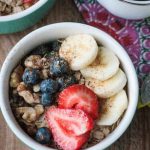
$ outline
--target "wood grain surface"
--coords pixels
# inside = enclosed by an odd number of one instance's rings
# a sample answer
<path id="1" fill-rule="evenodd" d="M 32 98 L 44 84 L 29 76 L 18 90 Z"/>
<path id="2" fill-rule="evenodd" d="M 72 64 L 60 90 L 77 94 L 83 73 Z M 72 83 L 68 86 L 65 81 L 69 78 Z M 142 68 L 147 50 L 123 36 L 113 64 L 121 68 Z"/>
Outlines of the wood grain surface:
<path id="1" fill-rule="evenodd" d="M 71 0 L 57 0 L 56 4 L 46 17 L 36 25 L 31 28 L 19 33 L 8 35 L 0 35 L 0 67 L 1 67 L 5 58 L 12 47 L 24 36 L 34 30 L 45 25 L 58 22 L 68 22 L 66 21 L 73 22 L 84 22 L 77 9 L 73 1 Z M 150 108 L 145 108 L 137 111 L 132 123 L 123 136 L 115 143 L 109 148 L 107 149 L 112 150 L 150 150 Z M 1 111 L 0 114 L 0 150 L 29 150 L 29 148 L 17 139 L 10 129 L 9 129 L 2 116 Z"/>

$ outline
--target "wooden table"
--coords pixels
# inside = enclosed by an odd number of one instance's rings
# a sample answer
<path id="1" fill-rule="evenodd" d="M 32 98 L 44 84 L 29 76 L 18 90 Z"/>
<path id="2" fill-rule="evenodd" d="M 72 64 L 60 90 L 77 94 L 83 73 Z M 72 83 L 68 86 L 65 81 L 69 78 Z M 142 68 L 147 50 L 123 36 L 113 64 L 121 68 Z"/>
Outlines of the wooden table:
<path id="1" fill-rule="evenodd" d="M 27 34 L 36 29 L 45 25 L 53 23 L 66 21 L 75 22 L 83 22 L 83 20 L 78 11 L 73 1 L 71 0 L 57 0 L 57 3 L 49 13 L 48 16 L 43 19 L 43 20 L 33 27 L 22 32 L 10 35 L 0 35 L 0 67 L 1 67 L 4 60 L 11 48 L 23 37 Z M 141 110 L 138 110 L 134 118 L 132 123 L 125 134 L 114 144 L 108 149 L 111 150 L 150 150 L 150 108 L 145 108 Z M 6 124 L 3 118 L 1 112 L 0 114 L 0 150 L 28 150 L 30 149 L 16 138 L 16 137 L 11 131 Z"/>

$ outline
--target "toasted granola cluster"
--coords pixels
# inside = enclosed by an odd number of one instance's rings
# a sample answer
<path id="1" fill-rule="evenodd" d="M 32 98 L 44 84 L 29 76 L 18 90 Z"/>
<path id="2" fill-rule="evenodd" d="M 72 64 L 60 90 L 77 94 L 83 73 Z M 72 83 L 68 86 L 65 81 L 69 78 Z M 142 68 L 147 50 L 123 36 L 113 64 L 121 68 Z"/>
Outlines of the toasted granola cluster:
<path id="1" fill-rule="evenodd" d="M 38 1 L 39 0 L 32 0 L 28 1 L 24 0 L 0 0 L 0 16 L 2 16 L 16 13 L 20 12 L 28 8 L 32 5 Z"/>

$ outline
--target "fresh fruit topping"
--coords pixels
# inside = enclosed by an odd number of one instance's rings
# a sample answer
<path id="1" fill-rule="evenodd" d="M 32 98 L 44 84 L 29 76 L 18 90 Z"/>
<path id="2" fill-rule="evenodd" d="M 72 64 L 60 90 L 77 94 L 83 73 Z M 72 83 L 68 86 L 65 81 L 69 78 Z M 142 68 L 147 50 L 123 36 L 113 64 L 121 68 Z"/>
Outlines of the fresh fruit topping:
<path id="1" fill-rule="evenodd" d="M 67 74 L 71 71 L 70 70 L 68 62 L 63 59 L 63 58 L 58 57 L 56 58 L 51 62 L 50 67 L 50 73 L 54 76 L 58 77 L 59 76 L 63 76 L 61 75 Z"/>
<path id="2" fill-rule="evenodd" d="M 98 107 L 99 109 L 97 97 L 95 93 L 91 90 L 85 86 L 84 85 L 80 85 L 76 84 L 71 86 L 70 86 L 62 91 L 59 96 L 58 100 L 58 104 L 59 108 L 74 108 L 81 109 L 90 115 L 91 115 L 93 119 L 96 119 L 98 116 Z"/>
<path id="3" fill-rule="evenodd" d="M 39 70 L 26 68 L 24 72 L 22 77 L 23 81 L 26 85 L 34 85 L 38 83 L 40 79 L 40 77 Z"/>
<path id="4" fill-rule="evenodd" d="M 94 62 L 85 68 L 84 67 L 81 71 L 82 75 L 86 78 L 88 77 L 96 79 L 102 81 L 106 80 L 110 78 L 117 73 L 117 72 L 119 68 L 119 61 L 116 55 L 111 51 L 110 50 L 103 47 L 100 47 L 99 50 L 98 55 Z"/>
<path id="5" fill-rule="evenodd" d="M 93 119 L 87 114 L 83 111 L 79 109 L 65 109 L 57 108 L 53 106 L 49 108 L 46 114 L 46 118 L 48 122 L 49 125 L 54 124 L 52 125 L 57 124 L 55 125 L 60 127 L 58 128 L 63 128 L 60 130 L 64 130 L 65 133 L 72 136 L 77 136 L 85 133 L 93 128 L 94 124 Z"/>
<path id="6" fill-rule="evenodd" d="M 40 89 L 42 93 L 51 93 L 49 94 L 55 93 L 58 89 L 58 85 L 57 81 L 55 81 L 51 79 L 46 79 L 48 80 L 43 80 L 40 85 Z"/>
<path id="7" fill-rule="evenodd" d="M 102 106 L 101 112 L 101 116 L 99 120 L 97 120 L 97 124 L 100 125 L 104 125 L 109 126 L 107 125 L 112 125 L 116 122 L 117 122 L 119 118 L 120 118 L 127 107 L 128 106 L 128 102 L 126 92 L 123 90 L 114 96 L 104 100 L 104 102 Z"/>
<path id="8" fill-rule="evenodd" d="M 73 35 L 66 38 L 63 42 L 59 51 L 59 56 L 63 58 L 68 61 L 72 70 L 79 70 L 84 68 L 91 64 L 95 59 L 97 55 L 98 50 L 98 46 L 95 40 L 91 35 L 85 34 L 76 34 L 78 35 Z"/>
<path id="9" fill-rule="evenodd" d="M 76 77 L 72 75 L 73 76 L 64 76 L 57 79 L 59 85 L 60 91 L 64 89 L 69 86 L 77 83 L 77 81 Z"/>
<path id="10" fill-rule="evenodd" d="M 91 117 L 87 115 L 84 111 L 77 109 L 79 110 L 71 109 L 62 109 L 51 106 L 46 113 L 46 119 L 50 129 L 53 135 L 54 139 L 54 140 L 59 146 L 65 150 L 76 150 L 82 147 L 82 146 L 87 140 L 89 136 L 89 132 L 93 127 L 93 121 Z"/>
<path id="11" fill-rule="evenodd" d="M 41 143 L 42 144 L 46 144 L 50 143 L 51 138 L 51 134 L 48 128 L 44 127 L 43 127 L 41 128 L 40 128 L 37 130 L 35 138 L 37 142 Z"/>
<path id="12" fill-rule="evenodd" d="M 50 50 L 50 45 L 48 44 L 43 44 L 39 46 L 33 49 L 34 50 L 30 53 L 33 55 L 33 54 L 36 55 L 42 55 L 43 56 L 47 54 L 48 53 L 50 53 L 51 49 Z"/>
<path id="13" fill-rule="evenodd" d="M 103 98 L 108 98 L 113 96 L 119 92 L 125 87 L 127 80 L 125 73 L 120 69 L 119 69 L 117 73 L 114 76 L 107 80 L 103 81 L 98 80 L 93 78 L 85 78 L 85 85 L 91 89 L 96 93 L 98 97 Z"/>
<path id="14" fill-rule="evenodd" d="M 53 51 L 59 51 L 61 44 L 59 41 L 54 41 L 50 43 L 50 46 Z"/>
<path id="15" fill-rule="evenodd" d="M 41 97 L 40 102 L 43 106 L 49 106 L 53 103 L 54 99 L 54 98 L 51 94 L 47 93 L 43 93 Z"/>

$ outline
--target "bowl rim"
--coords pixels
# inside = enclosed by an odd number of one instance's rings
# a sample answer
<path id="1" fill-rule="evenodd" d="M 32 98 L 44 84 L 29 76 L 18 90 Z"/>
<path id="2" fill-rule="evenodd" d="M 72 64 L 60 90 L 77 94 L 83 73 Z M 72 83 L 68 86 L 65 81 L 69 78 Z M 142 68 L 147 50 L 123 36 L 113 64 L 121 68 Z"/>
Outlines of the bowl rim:
<path id="1" fill-rule="evenodd" d="M 125 51 L 123 47 L 113 38 L 109 35 L 103 31 L 94 27 L 87 25 L 79 23 L 65 22 L 67 23 L 58 23 L 45 26 L 38 29 L 30 33 L 21 39 L 12 49 L 7 56 L 2 66 L 0 76 L 0 100 L 1 98 L 0 104 L 1 110 L 7 124 L 14 133 L 20 139 L 27 145 L 35 149 L 49 150 L 53 148 L 51 148 L 44 146 L 38 143 L 31 138 L 24 132 L 22 132 L 22 131 L 18 124 L 14 124 L 17 122 L 11 118 L 12 113 L 8 113 L 9 110 L 6 107 L 5 101 L 4 98 L 4 93 L 5 89 L 4 88 L 5 86 L 4 79 L 7 72 L 7 67 L 11 65 L 10 61 L 11 57 L 15 55 L 18 51 L 17 47 L 28 39 L 30 39 L 37 34 L 38 34 L 47 30 L 51 30 L 55 28 L 61 27 L 65 27 L 66 28 L 71 26 L 72 27 L 79 27 L 86 28 L 92 31 L 97 32 L 101 35 L 107 38 L 113 42 L 111 43 L 117 44 L 118 49 L 120 49 L 122 55 L 123 55 L 127 58 L 128 62 L 129 65 L 130 63 L 130 68 L 132 75 L 130 81 L 132 81 L 135 88 L 134 93 L 133 91 L 134 98 L 130 105 L 129 105 L 123 118 L 117 127 L 111 134 L 113 133 L 112 137 L 108 135 L 105 139 L 101 142 L 91 147 L 86 149 L 87 150 L 101 150 L 106 148 L 116 141 L 123 134 L 130 124 L 132 120 L 136 110 L 138 101 L 138 82 L 136 73 L 133 65 L 128 55 Z"/>
<path id="2" fill-rule="evenodd" d="M 135 1 L 131 0 L 120 0 L 123 2 L 130 3 L 128 4 L 135 5 L 140 5 L 141 6 L 146 5 L 150 5 L 150 1 L 144 0 L 146 1 L 141 1 L 133 0 Z"/>
<path id="3" fill-rule="evenodd" d="M 35 3 L 35 4 L 28 8 L 22 11 L 17 13 L 4 16 L 0 16 L 0 22 L 3 22 L 15 20 L 22 18 L 32 13 L 37 10 L 41 7 L 47 2 L 49 1 L 47 0 L 39 0 L 39 1 Z"/>

